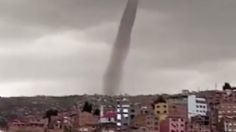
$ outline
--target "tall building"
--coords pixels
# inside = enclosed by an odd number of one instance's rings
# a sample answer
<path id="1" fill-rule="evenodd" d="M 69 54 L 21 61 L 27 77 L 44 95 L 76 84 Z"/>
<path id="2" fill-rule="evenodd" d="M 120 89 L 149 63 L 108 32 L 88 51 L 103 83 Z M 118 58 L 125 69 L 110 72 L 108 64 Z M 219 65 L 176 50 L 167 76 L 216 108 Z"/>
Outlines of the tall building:
<path id="1" fill-rule="evenodd" d="M 188 123 L 188 127 L 187 130 L 188 128 L 187 132 L 212 132 L 214 131 L 211 131 L 210 122 L 209 123 L 209 118 L 206 116 L 196 115 L 198 116 L 191 117 L 191 119 Z"/>
<path id="2" fill-rule="evenodd" d="M 188 119 L 192 119 L 190 118 L 198 115 L 205 116 L 207 116 L 208 109 L 207 105 L 207 101 L 206 99 L 202 97 L 197 97 L 199 96 L 191 94 L 189 95 L 178 95 L 172 96 L 168 98 L 168 103 L 171 104 L 175 104 L 177 106 L 178 104 L 180 108 L 181 104 L 183 108 L 185 105 L 187 108 L 186 114 L 187 114 Z"/>
<path id="3" fill-rule="evenodd" d="M 145 113 L 141 114 L 140 114 L 135 117 L 131 125 L 134 131 L 137 132 L 141 131 L 144 132 L 160 132 L 159 123 L 158 119 L 153 115 L 149 113 L 147 114 L 143 114 Z"/>
<path id="4" fill-rule="evenodd" d="M 154 102 L 153 107 L 154 109 L 154 113 L 159 120 L 161 121 L 166 119 L 168 115 L 168 104 L 166 100 L 162 97 L 161 96 Z"/>
<path id="5" fill-rule="evenodd" d="M 167 117 L 164 121 L 160 122 L 160 132 L 187 132 L 186 129 L 186 120 L 184 118 L 180 117 Z"/>
<path id="6" fill-rule="evenodd" d="M 233 102 L 229 103 L 231 102 L 224 102 L 220 103 L 218 110 L 218 122 L 220 122 L 223 118 L 224 120 L 224 117 L 232 118 L 236 118 L 236 104 Z"/>
<path id="7" fill-rule="evenodd" d="M 236 118 L 234 118 L 224 117 L 221 122 L 221 129 L 222 127 L 221 131 L 224 132 L 236 132 Z"/>
<path id="8" fill-rule="evenodd" d="M 217 90 L 210 90 L 208 91 L 202 91 L 197 94 L 200 96 L 206 98 L 207 102 L 208 110 L 209 111 L 208 114 L 210 122 L 211 130 L 213 132 L 218 132 L 218 111 L 219 105 L 223 97 L 224 93 L 224 92 Z"/>
<path id="9" fill-rule="evenodd" d="M 117 99 L 117 103 L 116 107 L 117 113 L 117 127 L 122 131 L 128 131 L 130 123 L 130 102 L 127 100 L 129 99 L 123 98 L 119 99 Z"/>
<path id="10" fill-rule="evenodd" d="M 169 112 L 168 116 L 173 117 L 180 117 L 185 119 L 185 120 L 189 119 L 187 117 L 187 113 L 188 109 L 187 111 L 187 105 L 185 104 L 177 104 L 169 103 L 168 106 L 168 114 Z"/>
<path id="11" fill-rule="evenodd" d="M 208 111 L 207 107 L 207 103 L 205 98 L 201 98 L 196 96 L 197 95 L 189 95 L 188 98 L 188 117 L 190 120 L 192 116 L 193 117 L 199 115 L 203 116 L 207 116 L 207 111 Z"/>

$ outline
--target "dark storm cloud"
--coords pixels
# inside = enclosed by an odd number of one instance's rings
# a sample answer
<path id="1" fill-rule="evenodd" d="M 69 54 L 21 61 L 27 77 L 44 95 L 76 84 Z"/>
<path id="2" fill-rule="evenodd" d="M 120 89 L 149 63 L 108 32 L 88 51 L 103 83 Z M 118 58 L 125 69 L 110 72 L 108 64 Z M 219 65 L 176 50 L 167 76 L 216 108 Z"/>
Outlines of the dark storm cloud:
<path id="1" fill-rule="evenodd" d="M 6 87 L 10 90 L 2 94 L 2 96 L 17 95 L 24 94 L 19 89 L 27 91 L 25 94 L 30 95 L 47 93 L 53 95 L 56 88 L 57 94 L 92 93 L 90 91 L 101 92 L 101 88 L 102 76 L 108 60 L 111 49 L 111 45 L 114 39 L 123 10 L 125 6 L 126 0 L 44 0 L 38 1 L 34 0 L 0 0 L 0 87 Z M 236 51 L 235 39 L 236 29 L 236 0 L 142 0 L 140 3 L 131 43 L 131 52 L 126 63 L 125 70 L 125 81 L 122 86 L 124 91 L 131 94 L 175 91 L 176 92 L 184 88 L 197 89 L 198 87 L 203 88 L 213 88 L 216 82 L 220 84 L 227 80 L 236 83 L 233 75 L 235 67 Z M 32 87 L 39 89 L 36 91 Z M 68 89 L 66 93 L 64 88 Z M 149 91 L 145 91 L 148 87 Z"/>
<path id="2" fill-rule="evenodd" d="M 72 0 L 68 1 L 62 0 L 43 0 L 39 1 L 35 0 L 24 0 L 20 1 L 8 0 L 10 1 L 1 0 L 0 4 L 1 16 L 9 21 L 13 21 L 18 22 L 25 25 L 47 26 L 46 28 L 76 28 L 74 27 L 82 28 L 86 28 L 86 27 L 101 23 L 118 16 L 118 10 L 121 9 L 122 1 L 118 2 L 114 0 L 106 1 L 108 0 L 101 0 L 97 1 L 91 0 Z"/>

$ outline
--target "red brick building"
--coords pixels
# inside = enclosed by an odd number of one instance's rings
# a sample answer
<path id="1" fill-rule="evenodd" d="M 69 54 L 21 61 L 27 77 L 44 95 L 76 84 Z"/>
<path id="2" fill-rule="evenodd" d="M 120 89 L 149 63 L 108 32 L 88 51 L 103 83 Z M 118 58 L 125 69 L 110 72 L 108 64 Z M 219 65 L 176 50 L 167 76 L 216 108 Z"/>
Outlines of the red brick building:
<path id="1" fill-rule="evenodd" d="M 131 128 L 132 126 L 133 130 L 138 131 L 153 132 L 160 132 L 160 130 L 159 125 L 160 125 L 158 120 L 154 115 L 150 114 L 139 114 L 141 115 L 137 115 L 134 119 L 131 125 Z"/>
<path id="2" fill-rule="evenodd" d="M 169 117 L 167 118 L 163 121 L 160 122 L 160 132 L 187 132 L 186 129 L 186 119 L 182 117 Z"/>
<path id="3" fill-rule="evenodd" d="M 187 120 L 187 104 L 174 104 L 170 103 L 169 106 L 168 112 L 169 111 L 168 113 L 170 114 L 167 116 L 174 117 L 179 117 L 183 118 Z"/>
<path id="4" fill-rule="evenodd" d="M 187 132 L 211 132 L 210 121 L 209 123 L 209 118 L 205 116 L 199 116 L 201 115 L 197 116 L 191 118 L 191 122 L 188 122 L 188 126 L 187 130 L 188 128 Z"/>
<path id="5" fill-rule="evenodd" d="M 225 132 L 236 132 L 236 118 L 232 118 L 224 117 L 221 121 L 221 126 L 220 124 L 221 128 L 220 131 Z"/>

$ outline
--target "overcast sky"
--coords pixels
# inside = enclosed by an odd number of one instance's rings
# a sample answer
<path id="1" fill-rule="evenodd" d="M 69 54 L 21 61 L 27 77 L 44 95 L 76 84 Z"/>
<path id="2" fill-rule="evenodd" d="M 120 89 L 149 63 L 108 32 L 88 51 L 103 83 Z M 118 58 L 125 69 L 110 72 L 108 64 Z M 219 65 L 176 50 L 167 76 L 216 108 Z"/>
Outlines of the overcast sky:
<path id="1" fill-rule="evenodd" d="M 49 95 L 87 94 L 102 93 L 102 80 L 105 69 L 107 65 L 112 46 L 116 35 L 118 26 L 127 0 L 0 0 L 0 96 L 18 96 L 23 95 L 27 96 L 44 94 Z M 140 0 L 138 12 L 132 37 L 132 42 L 131 51 L 126 62 L 125 69 L 124 80 L 122 84 L 122 93 L 135 94 L 174 93 L 179 92 L 183 89 L 199 90 L 214 89 L 216 83 L 219 90 L 225 81 L 236 84 L 236 12 L 236 0 Z"/>

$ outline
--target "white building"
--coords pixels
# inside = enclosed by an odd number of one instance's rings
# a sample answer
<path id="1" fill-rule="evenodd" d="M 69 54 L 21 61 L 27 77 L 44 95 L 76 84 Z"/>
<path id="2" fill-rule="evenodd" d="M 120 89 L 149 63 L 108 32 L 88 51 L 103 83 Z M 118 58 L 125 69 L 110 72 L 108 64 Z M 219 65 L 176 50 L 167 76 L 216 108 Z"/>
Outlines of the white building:
<path id="1" fill-rule="evenodd" d="M 117 111 L 117 126 L 122 129 L 124 129 L 128 128 L 128 127 L 130 124 L 130 105 L 127 99 L 123 98 L 124 99 L 117 100 L 117 107 L 116 105 L 117 109 L 116 107 Z"/>
<path id="2" fill-rule="evenodd" d="M 188 107 L 188 118 L 190 119 L 192 117 L 197 116 L 195 115 L 207 116 L 207 103 L 205 98 L 200 98 L 195 96 L 197 95 L 188 95 L 187 99 Z"/>

